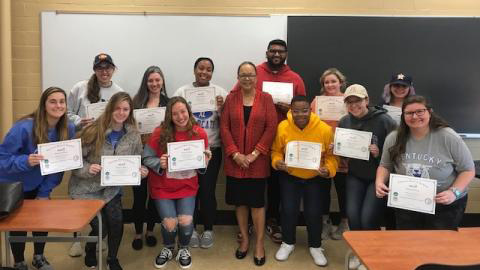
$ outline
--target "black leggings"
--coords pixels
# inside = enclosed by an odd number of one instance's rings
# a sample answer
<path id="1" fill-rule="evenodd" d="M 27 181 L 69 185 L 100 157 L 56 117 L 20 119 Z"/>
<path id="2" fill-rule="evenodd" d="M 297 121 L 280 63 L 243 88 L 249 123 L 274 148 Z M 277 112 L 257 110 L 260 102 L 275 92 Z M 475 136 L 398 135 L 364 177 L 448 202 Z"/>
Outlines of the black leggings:
<path id="1" fill-rule="evenodd" d="M 332 179 L 335 186 L 339 206 L 340 214 L 341 218 L 347 218 L 346 211 L 346 179 L 347 173 L 337 172 L 334 178 Z M 324 208 L 323 215 L 327 215 L 330 213 L 331 195 L 330 191 L 331 189 L 331 185 L 332 181 L 328 181 L 329 189 L 328 187 L 329 192 L 326 195 L 323 202 L 324 206 Z"/>
<path id="2" fill-rule="evenodd" d="M 15 263 L 24 261 L 25 241 L 20 243 L 10 243 Z M 44 252 L 45 242 L 34 242 L 34 255 L 43 255 Z M 37 197 L 38 189 L 30 191 L 24 192 L 24 199 L 34 199 Z M 22 231 L 13 231 L 9 233 L 12 236 L 26 236 L 28 232 Z M 49 232 L 32 232 L 32 236 L 47 236 Z"/>
<path id="3" fill-rule="evenodd" d="M 132 186 L 134 198 L 132 209 L 133 218 L 135 226 L 135 230 L 136 234 L 143 234 L 143 223 L 147 221 L 147 231 L 153 231 L 154 226 L 156 218 L 158 215 L 154 205 L 153 201 L 150 196 L 148 196 L 148 183 L 147 178 L 141 179 L 141 186 Z M 148 207 L 149 208 L 145 209 L 145 204 L 148 197 Z"/>
<path id="4" fill-rule="evenodd" d="M 220 147 L 216 147 L 211 149 L 212 153 L 212 157 L 209 163 L 205 174 L 198 174 L 199 186 L 195 208 L 194 215 L 194 224 L 203 223 L 204 227 L 204 230 L 212 230 L 215 222 L 217 206 L 216 195 L 216 186 L 217 182 L 218 174 L 222 160 L 222 151 Z"/>
<path id="5" fill-rule="evenodd" d="M 108 235 L 108 258 L 116 258 L 123 234 L 123 221 L 122 210 L 121 195 L 117 195 L 103 207 L 101 211 L 102 219 L 102 236 L 105 237 Z M 99 224 L 98 219 L 96 216 L 90 223 L 92 229 L 89 236 L 98 236 Z M 96 251 L 96 242 L 88 242 L 85 247 L 85 250 L 88 254 Z"/>

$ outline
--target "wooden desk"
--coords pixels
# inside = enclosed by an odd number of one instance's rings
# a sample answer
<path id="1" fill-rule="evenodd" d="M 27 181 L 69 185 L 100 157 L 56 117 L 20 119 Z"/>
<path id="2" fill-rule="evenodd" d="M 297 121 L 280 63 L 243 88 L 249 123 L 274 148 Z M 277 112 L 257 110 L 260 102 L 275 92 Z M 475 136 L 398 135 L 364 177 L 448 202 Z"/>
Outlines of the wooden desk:
<path id="1" fill-rule="evenodd" d="M 434 263 L 456 265 L 464 265 L 480 263 L 480 238 L 476 237 L 472 237 L 472 233 L 463 233 L 455 231 L 439 230 L 424 230 L 422 231 L 349 231 L 344 233 L 344 237 L 346 241 L 365 266 L 370 270 L 412 270 L 421 265 L 427 263 Z M 348 269 L 348 260 L 346 260 L 346 269 Z"/>
<path id="2" fill-rule="evenodd" d="M 0 222 L 0 231 L 5 232 L 5 245 L 6 263 L 9 264 L 10 256 L 10 242 L 72 242 L 79 241 L 98 242 L 99 246 L 99 252 L 98 265 L 100 270 L 102 269 L 101 253 L 102 247 L 102 231 L 101 233 L 102 222 L 100 212 L 104 205 L 104 201 L 100 200 L 25 200 L 21 208 L 5 219 Z M 100 231 L 98 237 L 83 236 L 61 237 L 50 236 L 44 237 L 34 237 L 10 236 L 9 231 L 25 231 L 29 232 L 34 231 L 71 233 L 81 231 L 96 215 L 99 220 Z"/>

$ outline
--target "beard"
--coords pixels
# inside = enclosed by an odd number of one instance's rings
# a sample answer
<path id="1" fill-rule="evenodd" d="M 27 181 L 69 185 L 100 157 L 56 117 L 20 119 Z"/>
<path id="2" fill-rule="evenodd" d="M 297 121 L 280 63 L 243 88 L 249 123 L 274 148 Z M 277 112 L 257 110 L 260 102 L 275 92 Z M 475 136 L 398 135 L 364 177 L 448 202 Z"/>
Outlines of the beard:
<path id="1" fill-rule="evenodd" d="M 273 62 L 273 59 L 269 58 L 267 58 L 267 62 L 269 65 L 271 67 L 275 69 L 277 69 L 283 66 L 286 60 L 287 59 L 283 59 L 283 61 L 281 61 L 281 62 L 277 64 Z"/>

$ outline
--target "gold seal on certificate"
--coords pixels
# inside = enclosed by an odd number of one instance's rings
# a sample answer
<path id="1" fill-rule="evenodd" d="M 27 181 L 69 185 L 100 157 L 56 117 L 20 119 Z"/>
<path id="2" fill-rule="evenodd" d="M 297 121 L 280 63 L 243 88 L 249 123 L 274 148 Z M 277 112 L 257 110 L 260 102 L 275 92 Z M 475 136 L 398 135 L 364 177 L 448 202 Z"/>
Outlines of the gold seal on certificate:
<path id="1" fill-rule="evenodd" d="M 102 156 L 101 159 L 101 186 L 113 186 L 136 185 L 140 185 L 141 177 L 140 171 L 141 163 L 141 155 L 125 155 L 123 156 Z"/>
<path id="2" fill-rule="evenodd" d="M 87 118 L 91 118 L 98 119 L 104 111 L 108 102 L 96 102 L 98 103 L 87 104 L 86 107 L 86 116 Z"/>
<path id="3" fill-rule="evenodd" d="M 45 175 L 81 168 L 83 167 L 83 163 L 81 143 L 81 139 L 75 139 L 71 140 L 67 140 L 55 142 L 40 144 L 37 147 L 38 151 L 44 158 L 40 163 L 40 167 L 41 175 Z"/>
<path id="4" fill-rule="evenodd" d="M 436 204 L 435 199 L 436 194 L 437 180 L 394 174 L 390 174 L 388 199 L 387 206 L 408 210 L 430 214 L 435 214 L 435 208 Z"/>
<path id="5" fill-rule="evenodd" d="M 204 140 L 190 140 L 192 141 L 173 142 L 167 144 L 168 154 L 168 171 L 172 172 L 190 170 L 204 168 L 206 167 L 205 160 L 205 155 L 204 153 L 205 149 Z"/>
<path id="6" fill-rule="evenodd" d="M 288 167 L 302 168 L 305 169 L 318 170 L 320 167 L 322 144 L 320 143 L 301 141 L 291 141 L 287 143 L 285 153 L 285 162 Z"/>
<path id="7" fill-rule="evenodd" d="M 343 116 L 347 114 L 346 108 L 344 102 L 344 96 L 316 96 L 316 107 L 317 109 L 315 113 L 323 120 L 328 120 L 339 121 Z"/>
<path id="8" fill-rule="evenodd" d="M 369 148 L 371 142 L 372 136 L 372 132 L 358 131 L 358 130 L 342 128 L 337 127 L 335 130 L 334 145 L 334 154 L 340 156 L 352 158 L 365 160 L 369 160 L 370 153 Z"/>
<path id="9" fill-rule="evenodd" d="M 383 108 L 387 110 L 387 114 L 397 123 L 398 126 L 400 124 L 402 111 L 400 107 L 391 106 L 387 105 L 383 105 Z"/>
<path id="10" fill-rule="evenodd" d="M 154 107 L 156 108 L 135 109 L 133 112 L 135 120 L 136 120 L 138 129 L 141 134 L 147 134 L 152 133 L 155 128 L 159 126 L 164 119 L 165 115 L 166 107 Z"/>
<path id="11" fill-rule="evenodd" d="M 268 81 L 264 81 L 262 85 L 263 92 L 267 92 L 268 93 L 272 96 L 274 104 L 275 103 L 281 102 L 285 103 L 290 104 L 291 100 L 293 97 L 293 83 L 272 82 Z"/>
<path id="12" fill-rule="evenodd" d="M 215 111 L 217 110 L 216 105 L 216 96 L 214 87 L 196 87 L 198 88 L 185 89 L 184 92 L 185 98 L 190 106 L 193 113 L 194 112 L 198 112 Z"/>

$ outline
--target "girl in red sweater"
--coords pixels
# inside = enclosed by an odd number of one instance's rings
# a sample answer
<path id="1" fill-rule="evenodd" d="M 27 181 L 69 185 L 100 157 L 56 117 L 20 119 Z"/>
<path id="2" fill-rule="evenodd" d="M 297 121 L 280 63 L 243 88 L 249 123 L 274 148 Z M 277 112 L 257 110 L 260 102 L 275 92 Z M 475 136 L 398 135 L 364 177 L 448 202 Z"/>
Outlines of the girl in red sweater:
<path id="1" fill-rule="evenodd" d="M 154 261 L 155 268 L 163 268 L 173 256 L 177 232 L 179 245 L 178 253 L 176 258 L 181 268 L 187 268 L 191 266 L 192 260 L 188 247 L 193 230 L 193 215 L 195 204 L 195 198 L 198 188 L 197 171 L 204 174 L 204 169 L 175 172 L 168 172 L 168 162 L 167 143 L 174 142 L 196 140 L 204 140 L 205 149 L 208 149 L 208 141 L 206 132 L 197 124 L 185 99 L 181 97 L 174 97 L 168 101 L 164 122 L 154 130 L 144 150 L 143 164 L 149 168 L 151 172 L 148 178 L 151 197 L 155 200 L 156 207 L 162 221 L 162 232 L 164 247 Z M 205 150 L 205 158 L 207 165 L 211 155 L 210 150 Z"/>

